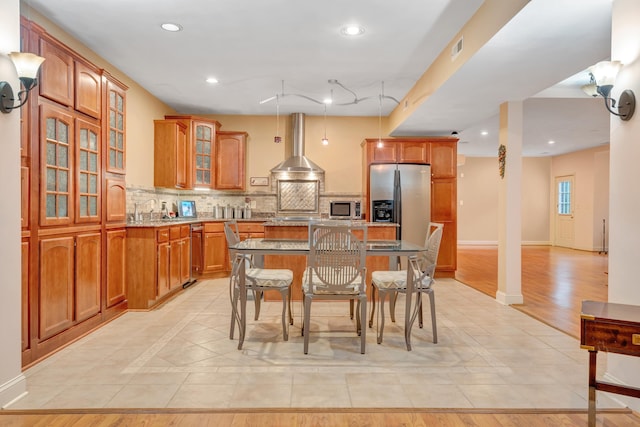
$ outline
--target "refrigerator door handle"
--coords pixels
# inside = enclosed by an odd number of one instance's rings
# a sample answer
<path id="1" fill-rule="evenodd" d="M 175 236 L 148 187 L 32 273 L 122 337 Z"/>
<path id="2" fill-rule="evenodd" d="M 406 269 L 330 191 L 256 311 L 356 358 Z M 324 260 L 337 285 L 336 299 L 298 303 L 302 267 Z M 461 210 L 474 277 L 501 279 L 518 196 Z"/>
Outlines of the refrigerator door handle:
<path id="1" fill-rule="evenodd" d="M 394 178 L 393 201 L 394 199 L 393 208 L 393 221 L 398 224 L 396 231 L 396 239 L 400 241 L 402 234 L 402 204 L 401 185 L 401 181 L 400 170 L 396 168 L 394 172 Z"/>

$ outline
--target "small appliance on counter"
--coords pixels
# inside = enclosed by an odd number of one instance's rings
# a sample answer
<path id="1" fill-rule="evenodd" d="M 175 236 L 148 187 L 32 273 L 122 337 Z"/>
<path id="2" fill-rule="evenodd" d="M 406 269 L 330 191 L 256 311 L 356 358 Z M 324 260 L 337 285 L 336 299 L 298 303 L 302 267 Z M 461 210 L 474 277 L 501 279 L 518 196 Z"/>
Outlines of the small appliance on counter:
<path id="1" fill-rule="evenodd" d="M 183 200 L 178 202 L 178 216 L 185 218 L 197 218 L 196 206 L 195 201 L 185 201 Z"/>
<path id="2" fill-rule="evenodd" d="M 329 219 L 345 219 L 350 220 L 361 219 L 361 202 L 353 200 L 351 201 L 330 201 Z"/>

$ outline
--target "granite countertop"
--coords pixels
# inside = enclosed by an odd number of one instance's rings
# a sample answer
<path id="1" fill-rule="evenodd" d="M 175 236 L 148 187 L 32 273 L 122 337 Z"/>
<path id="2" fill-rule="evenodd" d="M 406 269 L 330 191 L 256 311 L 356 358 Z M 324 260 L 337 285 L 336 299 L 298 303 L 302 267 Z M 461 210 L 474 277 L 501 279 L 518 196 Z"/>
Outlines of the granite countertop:
<path id="1" fill-rule="evenodd" d="M 222 218 L 220 219 L 210 217 L 190 218 L 182 218 L 178 217 L 172 219 L 144 220 L 140 222 L 127 222 L 127 227 L 137 228 L 152 227 L 162 227 L 175 225 L 194 224 L 213 222 L 223 222 L 231 220 Z M 235 220 L 239 222 L 255 222 L 262 223 L 269 220 L 269 218 L 265 218 L 255 217 L 257 218 L 239 219 Z"/>

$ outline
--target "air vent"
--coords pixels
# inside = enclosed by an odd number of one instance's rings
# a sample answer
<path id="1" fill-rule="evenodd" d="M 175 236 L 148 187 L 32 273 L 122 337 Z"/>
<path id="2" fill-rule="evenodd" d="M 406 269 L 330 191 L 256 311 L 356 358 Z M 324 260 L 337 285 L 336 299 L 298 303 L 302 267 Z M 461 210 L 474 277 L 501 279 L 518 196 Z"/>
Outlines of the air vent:
<path id="1" fill-rule="evenodd" d="M 463 37 L 461 37 L 453 46 L 451 50 L 451 59 L 454 60 L 460 53 L 463 49 Z"/>

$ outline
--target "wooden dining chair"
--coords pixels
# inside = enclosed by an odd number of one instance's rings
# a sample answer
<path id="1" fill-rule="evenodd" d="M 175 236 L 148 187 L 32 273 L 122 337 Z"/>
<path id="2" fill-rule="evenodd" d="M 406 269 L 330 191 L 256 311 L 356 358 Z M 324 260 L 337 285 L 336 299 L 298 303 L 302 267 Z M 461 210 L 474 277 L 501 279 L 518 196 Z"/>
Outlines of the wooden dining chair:
<path id="1" fill-rule="evenodd" d="M 302 332 L 304 336 L 304 353 L 308 354 L 311 317 L 311 305 L 314 300 L 357 300 L 356 319 L 356 330 L 361 339 L 361 353 L 365 354 L 366 330 L 361 325 L 366 317 L 366 306 L 367 302 L 366 287 L 366 251 L 367 227 L 363 225 L 330 225 L 319 223 L 309 225 L 310 249 L 306 270 L 303 275 L 302 283 L 304 315 Z M 356 237 L 356 233 L 361 234 L 362 238 Z"/>

